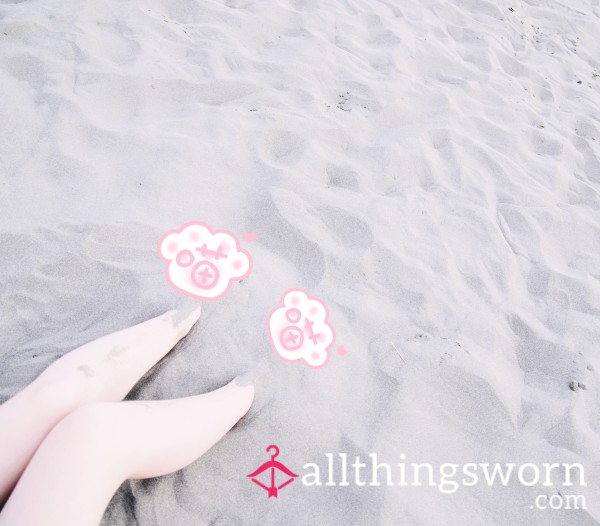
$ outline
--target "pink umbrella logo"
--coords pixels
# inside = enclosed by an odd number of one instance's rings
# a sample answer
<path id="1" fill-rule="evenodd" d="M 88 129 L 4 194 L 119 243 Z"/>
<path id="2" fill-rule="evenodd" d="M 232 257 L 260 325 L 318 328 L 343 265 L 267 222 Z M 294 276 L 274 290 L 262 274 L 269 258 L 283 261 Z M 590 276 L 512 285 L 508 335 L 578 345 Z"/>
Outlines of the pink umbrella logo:
<path id="1" fill-rule="evenodd" d="M 294 481 L 294 480 L 298 475 L 289 470 L 287 467 L 274 459 L 281 453 L 277 445 L 271 445 L 265 450 L 268 452 L 273 449 L 276 453 L 271 454 L 271 460 L 264 463 L 257 469 L 247 476 L 250 477 L 253 482 L 268 492 L 268 498 L 274 497 L 278 498 L 278 491 Z M 270 471 L 270 484 L 269 487 L 256 478 L 264 472 Z M 276 483 L 276 470 L 289 478 L 286 481 L 280 484 Z M 283 475 L 279 475 L 280 479 Z"/>

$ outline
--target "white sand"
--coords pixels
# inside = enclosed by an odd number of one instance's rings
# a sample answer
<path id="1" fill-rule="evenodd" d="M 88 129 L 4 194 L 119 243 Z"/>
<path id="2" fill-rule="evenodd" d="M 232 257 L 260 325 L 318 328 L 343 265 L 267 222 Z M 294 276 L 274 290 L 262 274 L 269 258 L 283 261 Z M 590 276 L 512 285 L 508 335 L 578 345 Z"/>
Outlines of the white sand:
<path id="1" fill-rule="evenodd" d="M 109 507 L 103 525 L 349 525 L 600 525 L 600 2 L 535 0 L 330 0 L 102 1 L 0 1 L 0 401 L 8 398 L 59 356 L 85 341 L 167 310 L 183 299 L 166 282 L 155 246 L 163 232 L 195 219 L 242 234 L 255 231 L 253 274 L 221 301 L 208 306 L 199 327 L 132 392 L 134 398 L 159 399 L 199 393 L 223 384 L 235 374 L 255 369 L 259 392 L 249 416 L 201 460 L 173 476 L 125 484 Z M 582 462 L 589 486 L 572 490 L 586 496 L 588 511 L 530 510 L 536 494 L 555 494 L 561 487 L 466 487 L 449 496 L 432 488 L 292 486 L 271 500 L 244 477 L 266 458 L 265 447 L 278 443 L 282 461 L 300 472 L 305 462 L 323 462 L 326 451 L 366 456 L 371 451 L 392 464 L 404 452 L 409 462 Z M 339 340 L 349 351 L 318 371 L 279 361 L 269 348 L 265 318 L 286 288 L 303 287 L 328 303 Z M 587 389 L 570 390 L 571 381 L 583 383 Z"/>

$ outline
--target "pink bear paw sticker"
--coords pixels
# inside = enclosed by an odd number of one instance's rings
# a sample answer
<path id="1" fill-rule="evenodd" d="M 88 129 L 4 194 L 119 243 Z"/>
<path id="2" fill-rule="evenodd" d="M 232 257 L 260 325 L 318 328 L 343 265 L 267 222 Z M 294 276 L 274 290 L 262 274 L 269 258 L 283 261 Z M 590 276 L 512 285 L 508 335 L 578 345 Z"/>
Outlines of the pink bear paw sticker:
<path id="1" fill-rule="evenodd" d="M 333 346 L 335 339 L 335 333 L 333 328 L 328 322 L 328 310 L 325 304 L 318 299 L 310 296 L 304 291 L 300 289 L 291 289 L 284 294 L 280 304 L 269 314 L 268 326 L 271 343 L 274 350 L 283 360 L 292 362 L 303 359 L 309 367 L 319 368 L 325 365 L 329 358 L 329 349 Z"/>
<path id="2" fill-rule="evenodd" d="M 167 264 L 166 270 L 167 278 L 173 287 L 189 295 L 202 299 L 213 300 L 220 298 L 228 291 L 234 281 L 241 281 L 251 272 L 251 259 L 249 253 L 240 248 L 238 239 L 230 232 L 222 230 L 212 231 L 209 226 L 201 222 L 185 224 L 180 230 L 167 232 L 159 241 L 159 254 Z"/>

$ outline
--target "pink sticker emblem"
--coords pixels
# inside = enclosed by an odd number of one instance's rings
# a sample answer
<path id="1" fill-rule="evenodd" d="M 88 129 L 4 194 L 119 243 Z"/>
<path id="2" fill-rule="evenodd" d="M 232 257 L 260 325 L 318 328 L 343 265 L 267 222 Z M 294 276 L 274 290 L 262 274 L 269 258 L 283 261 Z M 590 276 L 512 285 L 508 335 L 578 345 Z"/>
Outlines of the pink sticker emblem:
<path id="1" fill-rule="evenodd" d="M 291 289 L 284 294 L 279 305 L 270 313 L 268 321 L 269 334 L 272 346 L 279 357 L 286 361 L 304 360 L 307 365 L 313 368 L 319 368 L 325 365 L 329 358 L 329 351 L 335 340 L 335 333 L 333 328 L 328 322 L 328 310 L 325 304 L 317 298 L 310 297 L 307 292 L 300 289 Z"/>
<path id="2" fill-rule="evenodd" d="M 206 223 L 194 222 L 185 225 L 176 231 L 168 231 L 159 241 L 159 254 L 167 264 L 166 271 L 167 278 L 173 287 L 189 295 L 208 300 L 214 300 L 223 296 L 229 289 L 234 281 L 240 281 L 250 274 L 252 264 L 250 254 L 241 248 L 238 240 L 233 233 L 223 230 L 212 230 Z"/>

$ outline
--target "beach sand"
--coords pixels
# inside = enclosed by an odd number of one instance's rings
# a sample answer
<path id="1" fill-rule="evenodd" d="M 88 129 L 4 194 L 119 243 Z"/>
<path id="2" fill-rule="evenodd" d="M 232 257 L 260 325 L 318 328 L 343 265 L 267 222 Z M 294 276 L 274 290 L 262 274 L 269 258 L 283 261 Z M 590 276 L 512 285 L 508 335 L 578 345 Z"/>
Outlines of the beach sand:
<path id="1" fill-rule="evenodd" d="M 193 220 L 235 232 L 253 258 L 253 273 L 218 302 L 207 303 L 197 327 L 129 394 L 133 399 L 165 399 L 207 392 L 250 370 L 258 392 L 249 414 L 203 458 L 171 476 L 124 483 L 107 510 L 103 525 L 203 525 L 600 525 L 600 6 L 598 1 L 505 0 L 336 0 L 94 1 L 0 2 L 0 403 L 25 386 L 53 361 L 76 346 L 190 301 L 169 286 L 156 246 L 163 233 Z M 297 481 L 272 500 L 245 476 L 265 461 L 270 443 L 282 449 L 279 459 L 298 474 L 309 461 L 326 465 L 325 452 L 365 457 L 375 451 L 381 460 L 433 463 L 578 462 L 584 466 L 587 486 L 574 488 L 476 485 L 447 495 L 432 487 L 309 487 Z M 287 288 L 302 287 L 327 303 L 338 340 L 349 351 L 318 370 L 280 361 L 270 347 L 265 320 Z M 570 491 L 586 497 L 587 510 L 539 510 L 530 508 L 537 495 Z M 257 234 L 254 242 L 243 241 L 244 233 Z"/>

